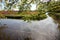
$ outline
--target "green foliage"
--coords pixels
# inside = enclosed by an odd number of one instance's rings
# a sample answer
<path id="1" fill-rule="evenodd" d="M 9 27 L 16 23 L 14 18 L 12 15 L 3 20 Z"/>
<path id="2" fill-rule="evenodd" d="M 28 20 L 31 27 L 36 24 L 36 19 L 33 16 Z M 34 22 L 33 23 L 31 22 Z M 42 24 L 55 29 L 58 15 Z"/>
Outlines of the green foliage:
<path id="1" fill-rule="evenodd" d="M 5 18 L 5 16 L 4 15 L 0 13 L 0 18 Z"/>
<path id="2" fill-rule="evenodd" d="M 21 0 L 21 5 L 19 5 L 19 12 L 24 12 L 22 11 L 30 10 L 31 5 L 30 5 L 32 2 L 32 0 L 30 2 L 27 0 Z"/>
<path id="3" fill-rule="evenodd" d="M 37 7 L 38 11 L 42 13 L 46 13 L 47 11 L 47 7 L 46 3 L 40 3 Z"/>
<path id="4" fill-rule="evenodd" d="M 59 19 L 60 21 L 60 13 L 49 13 L 49 14 L 53 19 L 57 19 L 58 20 Z"/>
<path id="5" fill-rule="evenodd" d="M 60 10 L 60 1 L 58 2 L 53 2 L 55 3 L 50 2 L 48 5 L 48 12 L 59 12 Z"/>
<path id="6" fill-rule="evenodd" d="M 47 7 L 48 11 L 49 13 L 50 11 L 49 15 L 53 18 L 57 20 L 59 19 L 60 21 L 60 1 L 56 1 L 58 2 L 50 2 L 48 5 L 48 9 Z"/>
<path id="7" fill-rule="evenodd" d="M 23 16 L 23 18 L 21 19 L 28 20 L 42 20 L 46 18 L 47 18 L 46 14 L 41 13 L 43 14 L 38 13 L 36 14 L 32 14 Z"/>
<path id="8" fill-rule="evenodd" d="M 22 19 L 26 21 L 27 19 L 27 21 L 34 20 L 42 20 L 48 17 L 46 15 L 45 13 L 41 13 L 37 11 L 23 11 L 23 12 L 18 14 L 18 12 L 13 11 L 15 12 L 11 11 L 5 11 L 7 12 L 3 11 L 1 12 L 0 14 L 0 18 L 9 18 L 18 19 Z M 4 14 L 1 13 L 3 12 Z M 6 13 L 6 14 L 5 15 L 5 13 Z"/>
<path id="9" fill-rule="evenodd" d="M 22 14 L 23 10 L 24 11 L 30 10 L 31 5 L 29 4 L 34 4 L 34 2 L 37 6 L 37 9 L 40 13 L 35 14 L 25 15 L 23 13 L 24 17 L 23 15 L 22 19 L 27 20 L 40 20 L 46 18 L 45 12 L 46 13 L 47 12 L 51 12 L 51 15 L 53 12 L 53 15 L 59 18 L 60 18 L 60 16 L 57 16 L 57 13 L 60 13 L 60 1 L 55 1 L 57 2 L 53 1 L 43 2 L 40 1 L 42 0 L 21 0 L 19 4 L 16 6 L 19 6 L 19 13 L 18 11 L 19 15 L 21 13 Z M 6 3 L 6 8 L 7 6 L 10 10 L 11 9 L 13 5 L 14 6 L 19 2 L 17 2 L 13 0 L 11 3 Z M 16 3 L 16 4 L 15 5 L 15 3 Z M 50 15 L 50 14 L 49 13 L 49 15 Z M 20 16 L 21 16 L 21 15 L 20 15 Z"/>

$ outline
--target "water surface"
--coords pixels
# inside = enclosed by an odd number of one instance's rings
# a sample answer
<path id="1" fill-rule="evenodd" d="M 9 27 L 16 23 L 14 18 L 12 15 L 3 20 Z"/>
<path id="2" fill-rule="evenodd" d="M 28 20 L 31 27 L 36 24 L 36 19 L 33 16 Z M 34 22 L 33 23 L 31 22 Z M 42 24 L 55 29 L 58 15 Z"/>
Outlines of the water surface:
<path id="1" fill-rule="evenodd" d="M 12 19 L 0 19 L 0 39 L 3 40 L 59 40 L 57 39 L 58 35 L 58 32 L 59 34 L 58 29 L 58 24 L 53 22 L 55 21 L 50 17 L 47 18 L 43 20 L 38 21 L 34 21 L 28 22 L 22 20 Z"/>

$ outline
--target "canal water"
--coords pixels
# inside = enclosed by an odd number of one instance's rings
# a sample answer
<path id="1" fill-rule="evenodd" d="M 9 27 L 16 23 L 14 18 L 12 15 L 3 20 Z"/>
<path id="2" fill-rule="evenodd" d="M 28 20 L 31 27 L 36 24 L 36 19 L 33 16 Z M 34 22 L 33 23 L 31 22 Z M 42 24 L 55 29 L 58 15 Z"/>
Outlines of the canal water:
<path id="1" fill-rule="evenodd" d="M 59 33 L 58 24 L 54 22 L 54 20 L 50 17 L 47 15 L 48 17 L 46 19 L 38 21 L 34 21 L 28 22 L 22 20 L 12 19 L 0 19 L 0 40 L 60 40 L 58 39 L 59 37 Z"/>

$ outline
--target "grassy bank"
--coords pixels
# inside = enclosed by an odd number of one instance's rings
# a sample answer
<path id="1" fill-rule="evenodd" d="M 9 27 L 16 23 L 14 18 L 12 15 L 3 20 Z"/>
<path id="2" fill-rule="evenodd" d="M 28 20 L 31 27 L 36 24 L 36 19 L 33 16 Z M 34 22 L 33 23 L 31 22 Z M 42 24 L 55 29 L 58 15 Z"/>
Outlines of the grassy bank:
<path id="1" fill-rule="evenodd" d="M 19 13 L 16 11 L 6 11 L 8 12 L 2 11 L 0 14 L 3 14 L 4 18 L 9 18 L 9 17 L 14 19 L 18 19 L 29 20 L 41 20 L 46 18 L 47 17 L 45 13 L 41 13 L 37 11 L 24 11 Z M 3 18 L 3 17 L 2 16 L 2 18 Z"/>

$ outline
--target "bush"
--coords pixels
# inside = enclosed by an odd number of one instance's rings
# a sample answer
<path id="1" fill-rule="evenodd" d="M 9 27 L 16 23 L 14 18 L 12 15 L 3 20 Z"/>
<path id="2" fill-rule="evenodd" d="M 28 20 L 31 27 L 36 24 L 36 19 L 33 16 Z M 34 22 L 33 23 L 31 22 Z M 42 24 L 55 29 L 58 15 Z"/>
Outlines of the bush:
<path id="1" fill-rule="evenodd" d="M 5 16 L 4 15 L 0 13 L 0 18 L 5 18 Z"/>
<path id="2" fill-rule="evenodd" d="M 42 20 L 46 18 L 47 18 L 46 14 L 41 13 L 43 14 L 38 13 L 36 14 L 31 14 L 23 16 L 23 18 L 21 19 L 26 20 Z"/>

